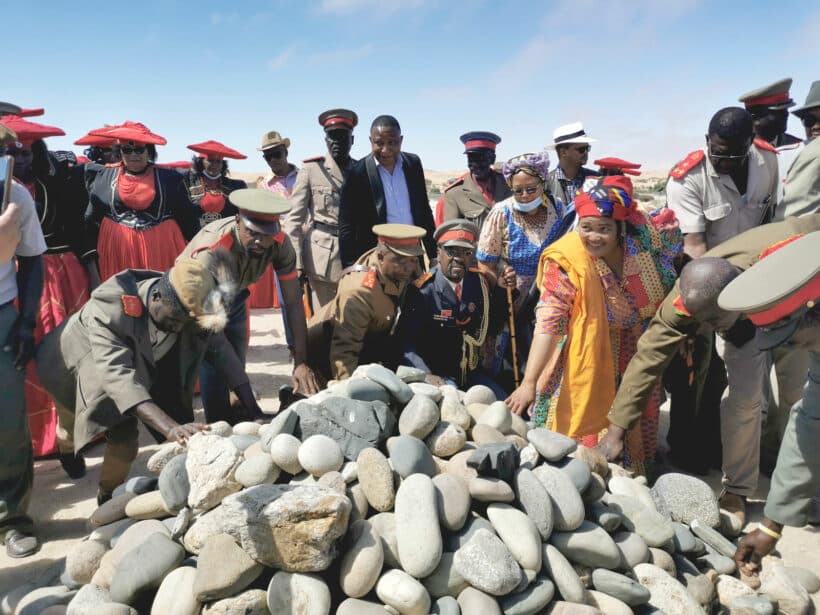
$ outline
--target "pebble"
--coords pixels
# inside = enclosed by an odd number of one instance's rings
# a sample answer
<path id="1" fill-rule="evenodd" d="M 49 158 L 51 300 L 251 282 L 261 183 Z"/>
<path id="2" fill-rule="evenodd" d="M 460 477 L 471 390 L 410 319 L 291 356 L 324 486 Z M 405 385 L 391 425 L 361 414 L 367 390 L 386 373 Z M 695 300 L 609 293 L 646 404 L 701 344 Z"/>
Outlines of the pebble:
<path id="1" fill-rule="evenodd" d="M 512 420 L 510 411 L 506 404 L 502 401 L 493 401 L 481 415 L 477 423 L 488 425 L 494 428 L 502 434 L 508 433 L 511 429 Z"/>
<path id="2" fill-rule="evenodd" d="M 485 385 L 474 385 L 465 391 L 463 402 L 466 405 L 474 403 L 484 404 L 488 406 L 496 401 L 496 396 L 493 390 Z"/>
<path id="3" fill-rule="evenodd" d="M 460 607 L 462 615 L 474 614 L 489 615 L 502 615 L 502 611 L 497 601 L 491 596 L 479 590 L 472 587 L 466 587 L 458 596 L 457 601 Z"/>
<path id="4" fill-rule="evenodd" d="M 157 477 L 141 476 L 136 476 L 129 479 L 124 483 L 115 488 L 111 495 L 115 496 L 124 493 L 133 493 L 138 495 L 152 491 L 157 489 Z"/>
<path id="5" fill-rule="evenodd" d="M 183 566 L 172 571 L 162 580 L 151 607 L 151 615 L 198 615 L 201 609 L 201 605 L 194 595 L 194 581 L 197 575 L 197 569 L 193 567 Z"/>
<path id="6" fill-rule="evenodd" d="M 441 421 L 426 438 L 425 442 L 433 455 L 439 457 L 446 458 L 451 456 L 460 451 L 466 443 L 467 438 L 466 433 L 460 426 Z"/>
<path id="7" fill-rule="evenodd" d="M 598 591 L 590 590 L 587 593 L 589 605 L 597 608 L 602 613 L 609 615 L 633 615 L 633 611 L 628 605 L 614 597 Z"/>
<path id="8" fill-rule="evenodd" d="M 472 512 L 468 517 L 463 527 L 456 532 L 446 532 L 444 536 L 445 543 L 444 545 L 445 551 L 455 552 L 467 543 L 479 529 L 485 529 L 494 534 L 495 530 L 487 520 Z"/>
<path id="9" fill-rule="evenodd" d="M 168 510 L 172 512 L 177 512 L 187 506 L 187 502 L 190 490 L 190 485 L 186 468 L 187 454 L 182 454 L 174 457 L 168 461 L 160 472 L 158 483 L 159 490 L 162 495 L 163 499 Z"/>
<path id="10" fill-rule="evenodd" d="M 646 485 L 637 480 L 641 477 L 633 478 L 622 476 L 611 476 L 608 482 L 608 489 L 613 495 L 624 496 L 632 498 L 651 511 L 657 512 L 655 502 L 649 489 Z"/>
<path id="11" fill-rule="evenodd" d="M 477 471 L 473 468 L 467 465 L 467 461 L 471 458 L 473 451 L 465 449 L 453 456 L 448 460 L 444 470 L 446 473 L 455 475 L 463 479 L 467 483 L 478 475 Z"/>
<path id="12" fill-rule="evenodd" d="M 665 551 L 660 549 L 649 547 L 650 555 L 650 560 L 649 562 L 667 572 L 671 577 L 676 578 L 677 574 L 677 570 L 673 559 L 671 555 Z"/>
<path id="13" fill-rule="evenodd" d="M 137 495 L 129 492 L 124 494 L 112 497 L 109 501 L 105 502 L 94 511 L 89 518 L 88 525 L 89 529 L 94 529 L 104 525 L 107 525 L 126 517 L 125 510 L 125 505 Z"/>
<path id="14" fill-rule="evenodd" d="M 231 440 L 217 436 L 199 432 L 189 439 L 187 458 L 185 464 L 190 486 L 187 504 L 196 512 L 204 512 L 218 505 L 224 497 L 240 490 L 242 486 L 235 478 L 235 472 L 242 459 L 240 452 Z"/>
<path id="15" fill-rule="evenodd" d="M 525 468 L 531 470 L 535 468 L 540 463 L 541 457 L 537 450 L 533 445 L 528 443 L 528 445 L 519 451 L 520 465 L 521 468 Z"/>
<path id="16" fill-rule="evenodd" d="M 108 550 L 107 544 L 94 540 L 84 540 L 73 547 L 69 552 L 66 558 L 65 567 L 66 573 L 78 584 L 83 585 L 89 583 L 94 574 L 99 567 L 102 557 Z"/>
<path id="17" fill-rule="evenodd" d="M 244 435 L 240 435 L 234 434 L 228 438 L 236 447 L 238 451 L 243 452 L 255 444 L 260 442 L 260 439 L 256 436 Z"/>
<path id="18" fill-rule="evenodd" d="M 552 544 L 543 544 L 543 570 L 555 584 L 560 596 L 566 601 L 581 604 L 586 602 L 586 590 L 573 567 L 564 555 Z"/>
<path id="19" fill-rule="evenodd" d="M 408 383 L 415 396 L 416 395 L 420 395 L 431 398 L 436 404 L 443 399 L 443 395 L 440 389 L 436 386 L 428 384 L 424 382 Z"/>
<path id="20" fill-rule="evenodd" d="M 544 486 L 531 470 L 521 467 L 515 474 L 512 482 L 517 501 L 521 508 L 533 522 L 543 541 L 548 540 L 553 530 L 553 506 Z"/>
<path id="21" fill-rule="evenodd" d="M 706 552 L 694 558 L 694 563 L 700 568 L 706 570 L 711 569 L 720 574 L 730 574 L 734 573 L 736 569 L 736 565 L 733 558 L 727 557 L 717 552 L 708 545 L 706 545 Z"/>
<path id="22" fill-rule="evenodd" d="M 711 580 L 705 575 L 701 574 L 697 567 L 685 557 L 679 554 L 672 555 L 676 568 L 676 578 L 686 589 L 689 594 L 702 606 L 707 607 L 712 602 L 715 592 L 715 586 Z"/>
<path id="23" fill-rule="evenodd" d="M 429 575 L 421 580 L 425 588 L 433 599 L 440 598 L 446 596 L 457 597 L 460 592 L 468 585 L 467 581 L 463 578 L 454 565 L 454 553 L 450 552 L 443 552 L 438 565 L 434 571 Z"/>
<path id="24" fill-rule="evenodd" d="M 586 504 L 586 519 L 602 527 L 608 532 L 612 533 L 620 527 L 622 523 L 622 518 L 620 514 L 610 509 L 607 505 L 599 501 Z"/>
<path id="25" fill-rule="evenodd" d="M 466 431 L 471 425 L 472 419 L 465 406 L 455 398 L 444 396 L 440 403 L 440 417 L 442 421 L 446 421 L 459 426 Z"/>
<path id="26" fill-rule="evenodd" d="M 422 395 L 414 395 L 410 401 L 402 411 L 398 421 L 399 430 L 399 434 L 412 436 L 421 439 L 426 438 L 433 430 L 437 425 L 440 419 L 440 412 L 436 403 L 429 397 Z"/>
<path id="27" fill-rule="evenodd" d="M 608 506 L 623 516 L 623 527 L 640 535 L 650 547 L 662 547 L 674 538 L 674 530 L 670 522 L 656 511 L 645 506 L 636 497 L 614 494 L 609 497 Z"/>
<path id="28" fill-rule="evenodd" d="M 531 430 L 527 434 L 527 438 L 538 451 L 541 456 L 549 462 L 556 462 L 560 460 L 577 449 L 577 443 L 572 439 L 562 434 L 543 428 L 536 428 Z"/>
<path id="29" fill-rule="evenodd" d="M 402 570 L 389 570 L 380 577 L 376 585 L 375 590 L 378 597 L 384 604 L 394 607 L 403 615 L 427 615 L 430 610 L 431 602 L 429 594 L 421 583 Z"/>
<path id="30" fill-rule="evenodd" d="M 532 470 L 536 477 L 544 486 L 550 497 L 553 507 L 553 525 L 555 530 L 562 531 L 572 531 L 579 527 L 584 520 L 585 516 L 584 505 L 579 493 L 570 479 L 560 470 L 548 465 L 542 465 Z M 539 430 L 535 429 L 529 433 L 531 434 Z M 544 430 L 548 434 L 555 433 Z"/>
<path id="31" fill-rule="evenodd" d="M 263 426 L 262 430 L 260 430 L 260 446 L 264 452 L 270 452 L 273 440 L 280 434 L 286 434 L 293 435 L 298 424 L 298 416 L 290 407 L 275 416 L 268 425 Z"/>
<path id="32" fill-rule="evenodd" d="M 369 510 L 369 504 L 363 488 L 359 483 L 355 483 L 347 488 L 345 492 L 346 495 L 351 502 L 352 506 L 350 521 L 348 522 L 352 523 L 357 520 L 366 518 Z"/>
<path id="33" fill-rule="evenodd" d="M 226 534 L 217 534 L 208 539 L 199 555 L 193 587 L 194 595 L 199 602 L 210 602 L 231 596 L 240 592 L 249 586 L 259 575 L 262 571 L 262 566 L 256 562 L 238 545 L 233 537 Z"/>
<path id="34" fill-rule="evenodd" d="M 117 565 L 115 573 L 111 582 L 110 593 L 112 601 L 130 604 L 143 591 L 154 589 L 158 588 L 163 578 L 171 571 L 179 566 L 185 556 L 185 551 L 181 545 L 172 541 L 167 535 L 160 533 L 152 533 L 142 543 L 125 554 Z M 134 525 L 131 529 L 138 527 Z"/>
<path id="35" fill-rule="evenodd" d="M 605 569 L 595 569 L 592 573 L 592 583 L 595 589 L 601 592 L 613 597 L 630 606 L 639 606 L 648 603 L 650 599 L 650 591 L 645 587 L 634 580 L 624 575 Z"/>
<path id="36" fill-rule="evenodd" d="M 409 384 L 414 383 L 424 383 L 428 374 L 424 370 L 404 365 L 399 365 L 396 370 L 396 374 L 400 379 Z"/>
<path id="37" fill-rule="evenodd" d="M 340 471 L 342 477 L 347 484 L 353 483 L 358 480 L 358 465 L 356 461 L 346 461 L 343 465 Z"/>
<path id="38" fill-rule="evenodd" d="M 570 561 L 589 567 L 616 568 L 620 565 L 622 556 L 618 546 L 604 529 L 588 521 L 583 521 L 579 527 L 571 532 L 553 531 L 549 541 Z"/>
<path id="39" fill-rule="evenodd" d="M 497 534 L 507 547 L 522 569 L 537 571 L 541 570 L 541 536 L 533 521 L 529 518 L 527 514 L 510 505 L 501 503 L 491 503 L 487 508 L 487 515 Z"/>
<path id="40" fill-rule="evenodd" d="M 703 481 L 695 477 L 678 473 L 668 473 L 659 477 L 650 492 L 659 513 L 673 520 L 687 525 L 696 519 L 711 527 L 718 527 L 720 523 L 720 513 L 717 499 L 711 487 Z"/>
<path id="41" fill-rule="evenodd" d="M 235 475 L 237 480 L 245 487 L 251 487 L 256 485 L 275 482 L 278 478 L 280 474 L 280 468 L 276 466 L 269 455 L 258 455 L 242 462 L 237 469 Z"/>
<path id="42" fill-rule="evenodd" d="M 257 589 L 250 589 L 235 596 L 216 601 L 205 605 L 202 614 L 207 615 L 270 615 L 267 605 L 267 594 L 265 590 Z"/>
<path id="43" fill-rule="evenodd" d="M 788 575 L 799 582 L 810 595 L 820 591 L 820 578 L 818 578 L 817 574 L 807 568 L 788 566 L 785 568 Z"/>
<path id="44" fill-rule="evenodd" d="M 329 587 L 319 575 L 278 571 L 272 577 L 267 589 L 267 606 L 271 614 L 282 615 L 329 615 L 331 607 L 331 597 Z"/>
<path id="45" fill-rule="evenodd" d="M 720 554 L 730 558 L 734 557 L 735 549 L 735 545 L 730 541 L 724 537 L 717 531 L 696 518 L 690 525 L 691 529 L 697 537 L 701 539 L 707 546 L 711 547 Z"/>
<path id="46" fill-rule="evenodd" d="M 460 607 L 456 599 L 451 596 L 445 596 L 436 600 L 431 607 L 431 615 L 460 615 L 461 611 Z"/>
<path id="47" fill-rule="evenodd" d="M 341 448 L 337 442 L 328 436 L 320 434 L 314 434 L 303 441 L 298 451 L 298 459 L 301 467 L 315 477 L 319 477 L 328 472 L 337 471 L 341 468 L 344 462 L 344 457 Z"/>
<path id="48" fill-rule="evenodd" d="M 414 577 L 422 578 L 432 573 L 438 564 L 443 550 L 443 546 L 438 517 L 435 487 L 431 479 L 423 474 L 413 474 L 403 480 L 396 494 L 395 512 L 396 535 L 399 557 L 403 570 Z"/>
<path id="49" fill-rule="evenodd" d="M 232 431 L 233 435 L 248 436 L 258 437 L 260 431 L 261 425 L 253 421 L 245 421 L 237 423 L 233 426 Z"/>
<path id="50" fill-rule="evenodd" d="M 584 462 L 578 459 L 570 457 L 557 462 L 555 465 L 557 467 L 568 476 L 580 495 L 585 491 L 591 480 L 591 471 L 589 466 Z"/>
<path id="51" fill-rule="evenodd" d="M 168 442 L 160 446 L 156 452 L 151 455 L 147 462 L 147 469 L 154 474 L 159 474 L 169 460 L 178 455 L 182 454 L 187 450 L 184 446 L 174 442 Z M 213 431 L 213 424 L 210 429 Z"/>
<path id="52" fill-rule="evenodd" d="M 419 473 L 429 476 L 434 476 L 438 471 L 432 455 L 423 441 L 412 436 L 400 435 L 387 444 L 393 469 L 404 479 L 412 474 Z"/>
<path id="53" fill-rule="evenodd" d="M 131 499 L 125 506 L 125 513 L 130 518 L 141 520 L 150 519 L 160 519 L 169 517 L 172 513 L 166 506 L 162 494 L 158 491 L 154 491 L 139 495 Z"/>
<path id="54" fill-rule="evenodd" d="M 285 433 L 280 433 L 274 437 L 270 444 L 270 451 L 271 457 L 275 464 L 283 470 L 288 473 L 295 476 L 302 472 L 303 470 L 298 457 L 298 452 L 301 445 L 301 441 L 293 435 Z"/>
<path id="55" fill-rule="evenodd" d="M 539 576 L 525 589 L 520 592 L 508 595 L 500 599 L 500 607 L 505 615 L 535 615 L 541 612 L 549 603 L 555 595 L 555 586 L 552 581 L 543 576 Z"/>
<path id="56" fill-rule="evenodd" d="M 349 527 L 346 539 L 347 544 L 340 563 L 340 587 L 347 596 L 357 598 L 364 596 L 372 590 L 381 574 L 384 561 L 384 554 L 381 539 L 367 520 L 358 520 Z"/>
<path id="57" fill-rule="evenodd" d="M 357 459 L 358 475 L 359 484 L 362 488 L 369 503 L 376 511 L 383 512 L 392 510 L 395 502 L 395 493 L 393 472 L 386 457 L 377 448 L 365 448 L 359 454 Z"/>
<path id="58" fill-rule="evenodd" d="M 443 528 L 453 531 L 457 531 L 463 527 L 470 512 L 471 498 L 467 483 L 457 475 L 444 473 L 433 477 L 432 481 L 436 491 L 436 499 L 438 518 Z"/>
<path id="59" fill-rule="evenodd" d="M 640 563 L 645 563 L 649 561 L 651 557 L 648 545 L 642 537 L 637 533 L 626 531 L 619 531 L 612 536 L 620 552 L 627 567 L 631 568 Z"/>
<path id="60" fill-rule="evenodd" d="M 811 600 L 806 590 L 799 581 L 791 576 L 787 568 L 772 560 L 768 560 L 760 572 L 761 587 L 760 591 L 777 601 L 779 612 L 785 615 L 802 615 L 810 612 Z"/>
<path id="61" fill-rule="evenodd" d="M 506 441 L 504 435 L 497 429 L 490 425 L 482 423 L 478 423 L 471 429 L 471 435 L 473 440 L 478 446 Z"/>
<path id="62" fill-rule="evenodd" d="M 586 488 L 581 492 L 582 500 L 587 504 L 599 501 L 606 495 L 606 482 L 601 476 L 593 472 L 591 474 L 589 482 Z"/>
<path id="63" fill-rule="evenodd" d="M 680 523 L 673 523 L 674 536 L 673 538 L 675 549 L 682 553 L 691 553 L 696 551 L 697 545 L 695 538 L 687 526 Z"/>
<path id="64" fill-rule="evenodd" d="M 468 485 L 470 494 L 473 499 L 484 502 L 512 502 L 515 498 L 515 494 L 509 484 L 497 478 L 487 478 L 479 476 L 469 481 Z"/>
<path id="65" fill-rule="evenodd" d="M 687 592 L 685 587 L 676 580 L 672 578 L 663 570 L 651 564 L 643 563 L 637 565 L 634 570 L 638 582 L 648 588 L 650 592 L 650 605 L 670 615 L 703 615 L 704 612 L 699 603 Z"/>
<path id="66" fill-rule="evenodd" d="M 387 568 L 401 568 L 398 553 L 398 546 L 396 536 L 395 517 L 394 513 L 389 512 L 384 512 L 372 516 L 368 520 L 371 525 L 374 532 L 380 537 L 382 545 L 384 557 L 384 566 Z"/>
<path id="67" fill-rule="evenodd" d="M 381 385 L 390 392 L 397 402 L 403 405 L 407 404 L 413 396 L 413 392 L 409 385 L 398 378 L 394 372 L 378 364 L 371 364 L 366 369 L 365 373 L 367 377 Z"/>
<path id="68" fill-rule="evenodd" d="M 455 553 L 454 560 L 454 565 L 463 578 L 472 586 L 491 595 L 498 596 L 506 595 L 512 591 L 519 585 L 521 578 L 521 570 L 507 547 L 498 536 L 484 529 L 479 529 L 466 544 Z"/>
<path id="69" fill-rule="evenodd" d="M 752 596 L 756 595 L 755 591 L 738 579 L 727 575 L 719 575 L 715 587 L 717 594 L 719 603 L 728 608 L 736 598 L 743 596 Z"/>
<path id="70" fill-rule="evenodd" d="M 348 598 L 341 603 L 336 611 L 336 615 L 387 615 L 388 611 L 386 606 L 380 603 L 371 602 L 358 599 Z"/>
<path id="71" fill-rule="evenodd" d="M 733 615 L 775 615 L 776 609 L 769 599 L 764 596 L 753 595 L 751 596 L 741 596 L 735 599 L 730 605 L 729 613 Z"/>

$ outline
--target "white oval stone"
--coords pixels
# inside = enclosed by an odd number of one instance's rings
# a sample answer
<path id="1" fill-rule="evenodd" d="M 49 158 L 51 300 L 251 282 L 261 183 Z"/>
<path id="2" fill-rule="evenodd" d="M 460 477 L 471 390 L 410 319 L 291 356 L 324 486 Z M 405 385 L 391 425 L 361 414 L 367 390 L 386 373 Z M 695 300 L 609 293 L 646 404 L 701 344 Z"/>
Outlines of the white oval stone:
<path id="1" fill-rule="evenodd" d="M 248 458 L 240 464 L 236 471 L 235 478 L 245 487 L 250 487 L 262 484 L 275 482 L 280 474 L 280 469 L 273 461 L 270 456 L 262 454 Z"/>
<path id="2" fill-rule="evenodd" d="M 282 433 L 275 436 L 270 445 L 270 451 L 271 457 L 275 464 L 287 473 L 294 475 L 301 473 L 303 469 L 298 458 L 298 451 L 301 445 L 300 440 L 291 434 Z"/>
<path id="3" fill-rule="evenodd" d="M 510 505 L 501 503 L 491 503 L 487 508 L 487 516 L 499 536 L 522 568 L 538 572 L 541 568 L 541 536 L 533 521 L 523 512 Z"/>
<path id="4" fill-rule="evenodd" d="M 318 477 L 330 471 L 338 471 L 344 462 L 343 453 L 338 443 L 330 437 L 320 434 L 316 434 L 307 438 L 298 449 L 298 459 L 301 466 L 313 476 Z"/>
<path id="5" fill-rule="evenodd" d="M 432 454 L 438 457 L 449 457 L 460 451 L 466 443 L 467 439 L 466 432 L 460 426 L 450 423 L 441 421 L 426 438 L 425 441 Z"/>
<path id="6" fill-rule="evenodd" d="M 435 488 L 433 482 L 428 476 L 421 474 L 412 474 L 403 480 L 396 495 L 395 510 L 396 536 L 400 561 L 403 569 L 412 576 L 422 578 L 432 573 L 438 564 L 443 550 L 442 540 L 438 517 Z"/>
<path id="7" fill-rule="evenodd" d="M 478 421 L 480 423 L 489 425 L 503 434 L 509 433 L 512 425 L 512 415 L 506 404 L 502 401 L 496 401 L 489 405 L 484 411 Z"/>
<path id="8" fill-rule="evenodd" d="M 302 573 L 290 573 L 278 570 L 273 576 L 269 584 L 267 594 L 267 605 L 270 613 L 280 615 L 328 615 L 331 607 L 331 598 L 329 588 L 323 579 L 317 575 Z"/>
<path id="9" fill-rule="evenodd" d="M 349 545 L 341 560 L 340 569 L 340 587 L 347 596 L 354 598 L 362 597 L 373 589 L 381 573 L 384 561 L 384 555 L 381 539 L 367 520 L 359 520 L 352 524 L 348 532 L 347 538 Z"/>
<path id="10" fill-rule="evenodd" d="M 429 594 L 421 583 L 402 570 L 389 570 L 382 575 L 376 585 L 376 594 L 383 603 L 396 609 L 403 615 L 427 615 L 430 610 L 431 603 Z"/>
<path id="11" fill-rule="evenodd" d="M 432 480 L 435 487 L 439 521 L 445 529 L 453 531 L 461 530 L 470 512 L 471 498 L 467 483 L 459 475 L 443 473 L 435 476 Z"/>

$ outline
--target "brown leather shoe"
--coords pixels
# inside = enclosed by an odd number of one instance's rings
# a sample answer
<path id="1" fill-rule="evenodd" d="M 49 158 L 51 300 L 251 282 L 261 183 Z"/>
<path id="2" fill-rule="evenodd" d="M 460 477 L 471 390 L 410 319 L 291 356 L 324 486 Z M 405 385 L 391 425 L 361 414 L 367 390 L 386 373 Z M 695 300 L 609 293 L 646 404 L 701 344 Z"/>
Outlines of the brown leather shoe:
<path id="1" fill-rule="evenodd" d="M 744 496 L 726 491 L 725 490 L 719 499 L 719 507 L 729 513 L 734 515 L 739 520 L 741 528 L 745 527 L 746 523 L 746 497 Z"/>
<path id="2" fill-rule="evenodd" d="M 32 555 L 40 549 L 40 543 L 36 536 L 24 533 L 15 529 L 7 531 L 5 538 L 5 543 L 7 555 L 12 558 L 24 558 Z"/>

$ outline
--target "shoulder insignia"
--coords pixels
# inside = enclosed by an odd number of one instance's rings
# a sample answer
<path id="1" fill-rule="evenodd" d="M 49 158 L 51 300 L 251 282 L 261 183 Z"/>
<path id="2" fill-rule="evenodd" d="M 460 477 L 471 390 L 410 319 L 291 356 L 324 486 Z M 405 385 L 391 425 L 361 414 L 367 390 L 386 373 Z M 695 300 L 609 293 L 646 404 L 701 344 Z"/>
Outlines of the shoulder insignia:
<path id="1" fill-rule="evenodd" d="M 687 310 L 683 304 L 681 296 L 678 296 L 673 303 L 675 311 L 678 315 L 687 317 L 691 317 L 691 313 Z"/>
<path id="2" fill-rule="evenodd" d="M 192 258 L 201 252 L 208 250 L 214 250 L 220 248 L 230 251 L 234 244 L 234 237 L 232 233 L 228 232 L 221 237 L 217 242 L 208 246 L 203 246 L 192 251 L 191 256 Z"/>
<path id="3" fill-rule="evenodd" d="M 773 153 L 778 154 L 778 152 L 776 148 L 768 142 L 760 138 L 755 137 L 753 141 L 754 145 L 758 148 L 764 150 L 769 151 Z"/>
<path id="4" fill-rule="evenodd" d="M 317 162 L 321 162 L 325 160 L 325 156 L 323 155 L 320 155 L 312 157 L 303 160 L 302 162 L 304 163 Z"/>
<path id="5" fill-rule="evenodd" d="M 362 281 L 361 286 L 372 290 L 375 286 L 377 279 L 376 273 L 375 269 L 370 269 L 367 273 Z"/>
<path id="6" fill-rule="evenodd" d="M 433 274 L 429 272 L 426 272 L 416 279 L 413 283 L 417 288 L 422 288 L 427 282 L 433 278 Z"/>
<path id="7" fill-rule="evenodd" d="M 697 150 L 690 153 L 670 171 L 669 175 L 675 179 L 681 179 L 692 169 L 702 162 L 705 156 L 705 152 L 702 150 Z"/>
<path id="8" fill-rule="evenodd" d="M 444 191 L 450 190 L 449 189 L 461 184 L 465 178 L 469 175 L 469 172 L 466 172 L 454 180 L 444 188 Z"/>
<path id="9" fill-rule="evenodd" d="M 141 317 L 143 312 L 143 305 L 138 296 L 130 295 L 122 295 L 121 299 L 123 306 L 124 313 L 129 316 L 137 318 Z"/>

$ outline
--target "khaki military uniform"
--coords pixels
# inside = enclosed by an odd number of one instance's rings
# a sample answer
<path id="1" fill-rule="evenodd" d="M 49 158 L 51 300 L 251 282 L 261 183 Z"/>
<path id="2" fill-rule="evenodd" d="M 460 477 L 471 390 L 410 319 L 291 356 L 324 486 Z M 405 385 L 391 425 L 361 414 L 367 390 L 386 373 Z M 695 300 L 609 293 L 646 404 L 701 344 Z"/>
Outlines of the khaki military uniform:
<path id="1" fill-rule="evenodd" d="M 503 176 L 496 171 L 492 171 L 494 184 L 492 198 L 492 202 L 488 202 L 479 186 L 478 186 L 469 172 L 445 188 L 442 198 L 444 202 L 443 215 L 443 221 L 459 218 L 468 220 L 474 223 L 480 230 L 491 208 L 497 203 L 511 196 L 512 194 Z"/>
<path id="2" fill-rule="evenodd" d="M 401 305 L 407 284 L 396 285 L 381 274 L 378 269 L 377 248 L 366 252 L 341 278 L 335 298 L 315 314 L 308 324 L 308 338 L 309 356 L 311 364 L 333 378 L 341 380 L 348 378 L 359 364 L 381 362 L 391 368 L 395 368 L 401 353 L 400 345 L 392 339 L 396 331 Z"/>
<path id="3" fill-rule="evenodd" d="M 298 173 L 290 198 L 292 207 L 285 219 L 283 227 L 296 252 L 296 269 L 306 272 L 311 285 L 315 311 L 333 300 L 342 269 L 339 253 L 338 225 L 340 192 L 344 179 L 344 172 L 329 154 L 304 160 L 302 169 Z"/>
<path id="4" fill-rule="evenodd" d="M 801 150 L 791 166 L 785 179 L 783 200 L 778 207 L 778 213 L 779 217 L 792 216 L 799 216 L 820 211 L 820 138 L 815 138 L 806 144 Z"/>

